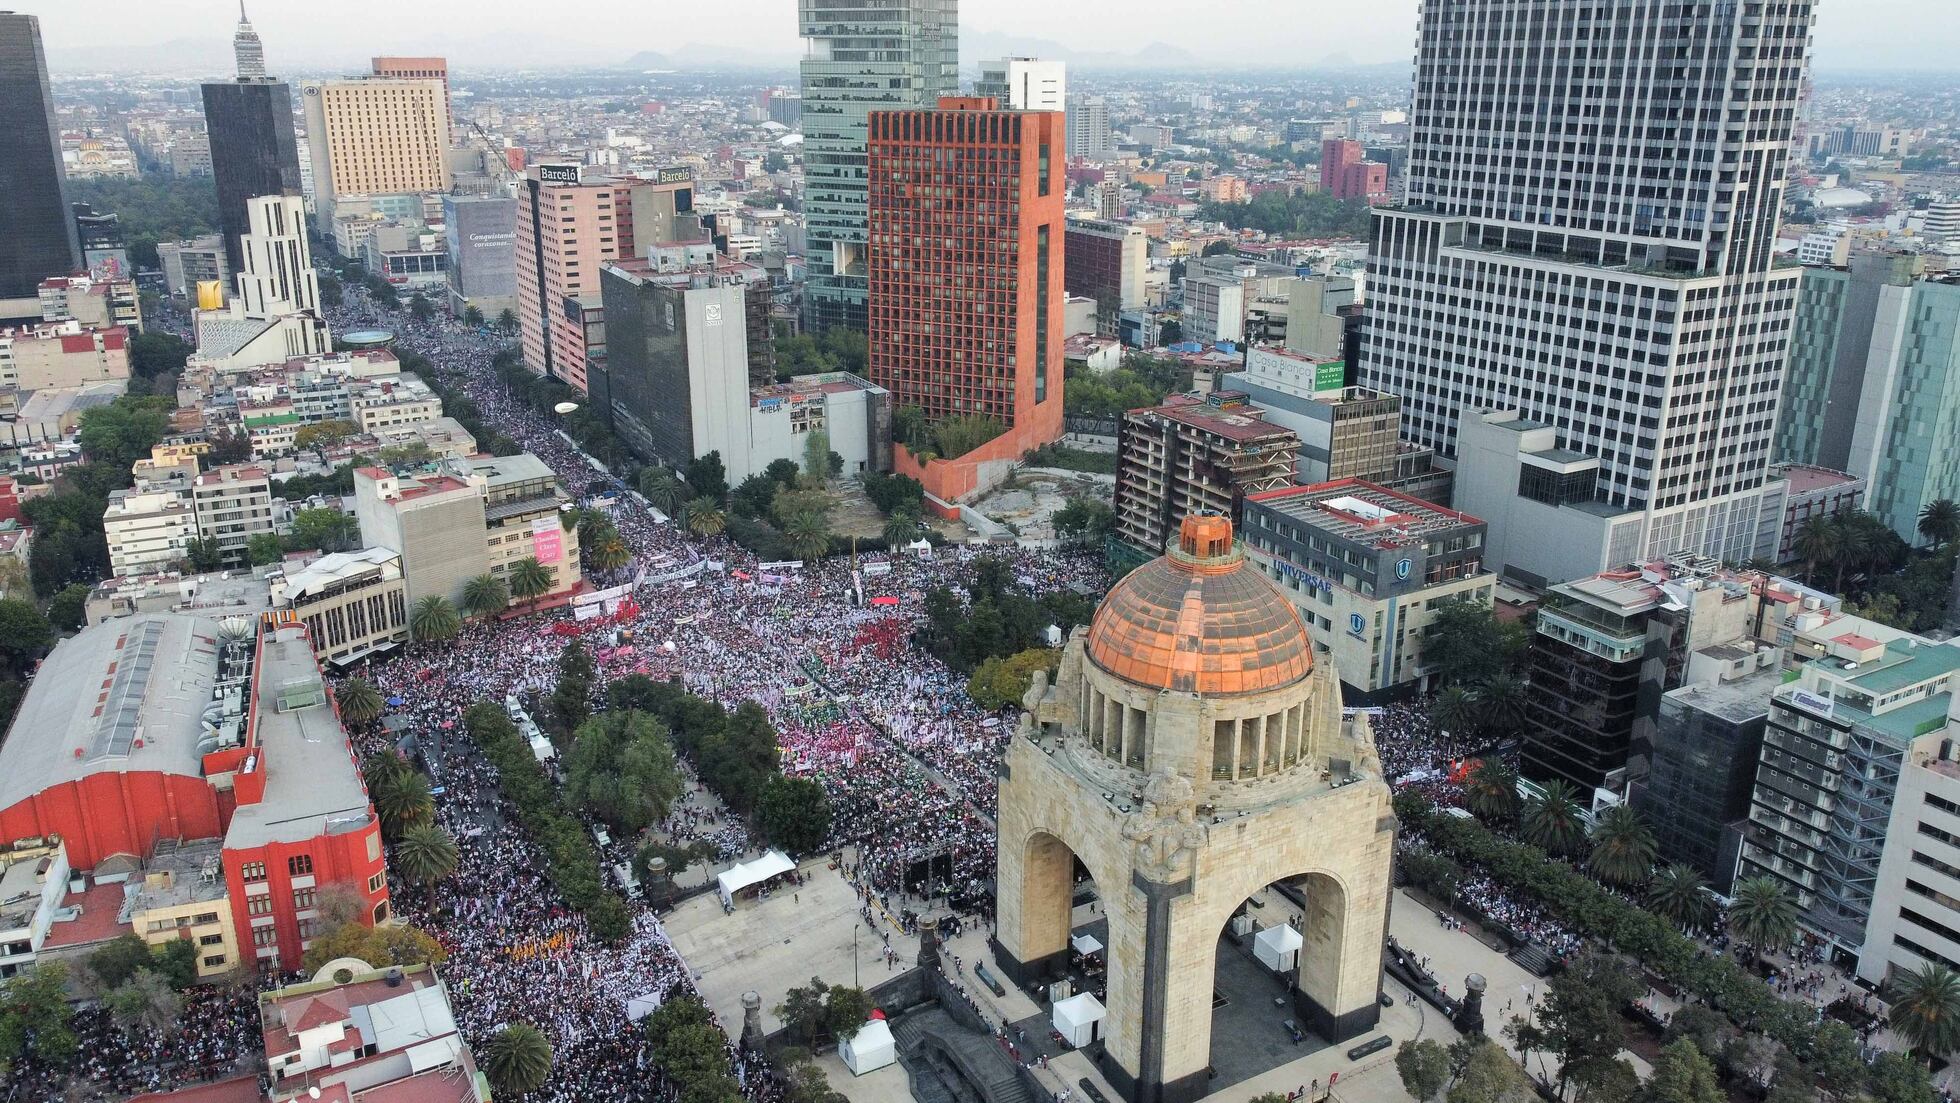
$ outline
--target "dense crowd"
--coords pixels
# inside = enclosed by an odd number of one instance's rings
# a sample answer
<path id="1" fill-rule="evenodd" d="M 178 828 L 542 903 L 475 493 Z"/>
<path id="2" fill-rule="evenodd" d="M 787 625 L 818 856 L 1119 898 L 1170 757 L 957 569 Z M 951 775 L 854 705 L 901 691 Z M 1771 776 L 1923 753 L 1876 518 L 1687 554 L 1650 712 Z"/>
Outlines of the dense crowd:
<path id="1" fill-rule="evenodd" d="M 592 655 L 602 683 L 631 673 L 682 680 L 692 691 L 730 708 L 747 699 L 761 704 L 777 727 L 784 771 L 821 781 L 834 804 L 832 847 L 854 855 L 846 870 L 863 896 L 905 926 L 926 894 L 980 912 L 993 868 L 994 766 L 1011 727 L 967 700 L 962 680 L 909 645 L 926 589 L 961 583 L 971 554 L 1003 554 L 1031 593 L 1101 582 L 1097 563 L 1048 553 L 955 550 L 816 563 L 763 573 L 752 555 L 727 540 L 688 535 L 586 459 L 561 435 L 554 420 L 510 395 L 491 368 L 501 340 L 446 325 L 379 317 L 351 287 L 347 307 L 332 318 L 336 329 L 379 322 L 396 327 L 402 347 L 428 356 L 445 383 L 465 391 L 490 423 L 551 465 L 568 495 L 607 513 L 634 555 L 626 577 L 688 576 L 642 586 L 626 616 L 579 623 L 591 630 L 570 634 L 566 611 L 467 625 L 456 643 L 372 664 L 363 672 L 407 718 L 442 787 L 438 815 L 460 842 L 460 872 L 431 890 L 397 888 L 395 906 L 409 921 L 439 933 L 464 1035 L 475 1045 L 512 1019 L 530 1020 L 548 1033 L 560 1058 L 544 1097 L 599 1100 L 656 1098 L 665 1088 L 641 1071 L 648 1059 L 626 1014 L 631 1000 L 687 989 L 689 973 L 649 911 L 637 911 L 634 934 L 617 948 L 603 945 L 552 895 L 539 851 L 520 832 L 494 830 L 511 816 L 460 720 L 466 707 L 552 688 L 563 649 L 577 637 Z M 673 844 L 706 840 L 724 862 L 754 853 L 739 824 L 693 805 L 675 810 L 655 834 Z M 628 862 L 630 840 L 615 840 L 606 858 Z M 774 1079 L 753 1075 L 751 1085 L 760 1091 Z M 871 605 L 873 595 L 897 598 L 897 604 Z M 369 751 L 384 737 L 364 736 Z"/>
<path id="2" fill-rule="evenodd" d="M 343 306 L 328 312 L 336 332 L 376 325 L 396 329 L 400 346 L 429 358 L 442 382 L 469 395 L 484 419 L 554 468 L 569 496 L 608 513 L 634 557 L 617 578 L 687 576 L 641 586 L 626 617 L 570 624 L 566 610 L 465 625 L 459 639 L 440 648 L 418 648 L 361 670 L 410 724 L 417 751 L 438 781 L 437 818 L 459 840 L 459 872 L 430 889 L 397 884 L 392 897 L 399 916 L 436 934 L 449 956 L 444 968 L 466 1040 L 479 1046 L 505 1024 L 522 1019 L 547 1032 L 556 1054 L 551 1080 L 533 1098 L 598 1102 L 673 1098 L 676 1090 L 656 1073 L 628 1010 L 635 1000 L 691 990 L 692 979 L 652 913 L 636 902 L 632 935 L 617 946 L 604 944 L 554 895 L 539 848 L 511 823 L 494 774 L 460 720 L 468 706 L 553 688 L 560 654 L 574 637 L 584 642 L 604 682 L 633 672 L 681 682 L 729 708 L 746 699 L 762 704 L 778 730 L 783 770 L 822 782 L 834 809 L 831 848 L 850 852 L 845 868 L 875 929 L 880 912 L 909 928 L 926 898 L 978 917 L 991 911 L 983 887 L 993 874 L 995 778 L 1012 720 L 974 706 L 960 677 L 910 644 L 928 589 L 962 584 L 976 555 L 1001 556 L 1033 597 L 1067 588 L 1099 590 L 1105 578 L 1094 558 L 1044 551 L 959 548 L 827 561 L 766 572 L 733 541 L 685 533 L 574 448 L 553 417 L 533 409 L 499 382 L 492 361 L 508 341 L 487 332 L 382 311 L 351 285 Z M 1465 749 L 1438 733 L 1420 706 L 1397 705 L 1374 719 L 1390 776 L 1440 777 Z M 672 843 L 707 842 L 720 862 L 755 853 L 740 823 L 692 802 L 675 810 L 652 834 Z M 771 1096 L 781 1081 L 729 1051 L 751 1097 Z M 605 848 L 607 862 L 630 862 L 632 839 Z M 356 737 L 363 754 L 387 744 L 378 730 Z"/>

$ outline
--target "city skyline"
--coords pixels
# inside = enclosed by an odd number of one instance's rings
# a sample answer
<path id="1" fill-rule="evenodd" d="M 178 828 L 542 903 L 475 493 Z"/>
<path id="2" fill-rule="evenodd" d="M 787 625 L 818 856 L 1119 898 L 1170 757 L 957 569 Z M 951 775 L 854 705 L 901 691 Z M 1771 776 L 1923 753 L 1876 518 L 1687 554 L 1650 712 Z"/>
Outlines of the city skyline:
<path id="1" fill-rule="evenodd" d="M 680 67 L 689 55 L 700 57 L 699 69 L 792 67 L 801 53 L 793 0 L 731 0 L 717 7 L 718 18 L 678 29 L 655 5 L 611 12 L 615 32 L 590 41 L 538 33 L 524 18 L 526 9 L 504 0 L 473 4 L 460 0 L 427 0 L 425 17 L 413 27 L 400 26 L 395 8 L 381 0 L 351 0 L 328 9 L 263 3 L 247 9 L 267 48 L 267 65 L 281 75 L 360 65 L 375 51 L 442 53 L 460 69 L 624 67 L 639 54 L 658 55 Z M 1189 8 L 1162 0 L 1077 0 L 1065 25 L 1037 0 L 969 0 L 963 11 L 962 64 L 1008 52 L 1063 50 L 1087 68 L 1180 68 L 1234 63 L 1261 70 L 1393 65 L 1412 58 L 1417 0 L 1397 0 L 1361 7 L 1322 0 L 1298 0 L 1299 18 L 1275 24 L 1262 6 L 1243 0 L 1212 6 L 1196 24 L 1178 18 Z M 213 70 L 228 60 L 238 10 L 227 0 L 174 0 L 133 8 L 114 0 L 79 0 L 39 10 L 53 70 L 62 73 Z M 1960 30 L 1934 0 L 1844 0 L 1819 6 L 1815 66 L 1822 70 L 1945 71 L 1960 48 Z M 110 17 L 120 29 L 119 42 L 104 45 L 95 32 Z"/>

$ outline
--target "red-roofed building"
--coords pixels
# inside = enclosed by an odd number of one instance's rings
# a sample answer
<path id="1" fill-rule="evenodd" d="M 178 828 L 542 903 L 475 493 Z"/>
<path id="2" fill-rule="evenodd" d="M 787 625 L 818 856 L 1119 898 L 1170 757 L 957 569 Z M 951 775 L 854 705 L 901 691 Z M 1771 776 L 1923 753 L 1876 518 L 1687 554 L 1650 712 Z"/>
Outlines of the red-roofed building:
<path id="1" fill-rule="evenodd" d="M 339 1099 L 347 1103 L 487 1103 L 489 1090 L 457 1028 L 446 988 L 429 966 L 363 972 L 340 984 L 329 980 L 276 990 L 260 996 L 261 1025 L 273 1103 L 298 1099 L 311 1101 L 310 1090 L 318 1089 L 320 1101 Z"/>
<path id="2" fill-rule="evenodd" d="M 258 1076 L 243 1076 L 227 1080 L 192 1086 L 174 1091 L 145 1093 L 131 1097 L 126 1103 L 263 1103 Z"/>
<path id="3" fill-rule="evenodd" d="M 127 348 L 128 332 L 121 327 L 92 328 L 72 320 L 0 329 L 0 390 L 34 391 L 49 388 L 67 388 L 129 379 L 130 373 Z"/>

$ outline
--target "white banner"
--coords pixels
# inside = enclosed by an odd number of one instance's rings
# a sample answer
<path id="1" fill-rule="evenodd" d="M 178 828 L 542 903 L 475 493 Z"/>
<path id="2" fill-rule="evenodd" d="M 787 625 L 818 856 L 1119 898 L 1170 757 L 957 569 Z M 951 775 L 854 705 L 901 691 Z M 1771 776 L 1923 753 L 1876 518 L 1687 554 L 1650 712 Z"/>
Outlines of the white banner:
<path id="1" fill-rule="evenodd" d="M 780 569 L 799 570 L 804 566 L 804 560 L 799 560 L 767 562 L 758 563 L 758 571 L 771 571 Z"/>
<path id="2" fill-rule="evenodd" d="M 693 577 L 708 569 L 708 562 L 699 561 L 686 567 L 655 575 L 645 575 L 635 584 L 639 586 L 657 585 Z"/>
<path id="3" fill-rule="evenodd" d="M 610 588 L 594 591 L 574 597 L 573 602 L 575 609 L 586 607 L 610 604 L 609 612 L 616 608 L 619 599 L 631 593 L 635 584 L 622 584 Z"/>
<path id="4" fill-rule="evenodd" d="M 583 605 L 575 608 L 573 612 L 575 621 L 584 621 L 602 616 L 604 611 L 599 605 Z"/>

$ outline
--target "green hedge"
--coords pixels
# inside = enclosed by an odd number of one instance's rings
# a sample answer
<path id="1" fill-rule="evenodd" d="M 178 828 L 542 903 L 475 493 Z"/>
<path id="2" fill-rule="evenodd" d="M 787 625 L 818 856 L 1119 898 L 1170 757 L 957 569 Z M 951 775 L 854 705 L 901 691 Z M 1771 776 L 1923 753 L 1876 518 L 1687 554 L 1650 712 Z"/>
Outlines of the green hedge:
<path id="1" fill-rule="evenodd" d="M 585 914 L 594 934 L 607 941 L 618 941 L 631 933 L 631 915 L 622 898 L 607 886 L 600 854 L 580 821 L 565 808 L 560 792 L 539 765 L 531 749 L 501 708 L 483 701 L 465 713 L 465 724 L 485 756 L 498 770 L 501 790 L 514 806 L 520 824 L 546 854 L 548 877 L 568 905 Z"/>
<path id="2" fill-rule="evenodd" d="M 1814 1051 L 1815 1028 L 1809 1006 L 1779 999 L 1766 984 L 1729 957 L 1711 955 L 1656 914 L 1618 898 L 1564 862 L 1554 860 L 1535 847 L 1501 838 L 1477 821 L 1439 813 L 1421 794 L 1406 792 L 1396 797 L 1396 811 L 1405 829 L 1419 831 L 1433 850 L 1457 863 L 1478 867 L 1509 891 L 1537 904 L 1578 933 L 1602 940 L 1637 961 L 1664 980 L 1722 1010 L 1741 1030 L 1765 1034 L 1804 1060 Z M 1451 874 L 1460 882 L 1463 874 L 1417 857 L 1412 874 L 1427 882 Z"/>

